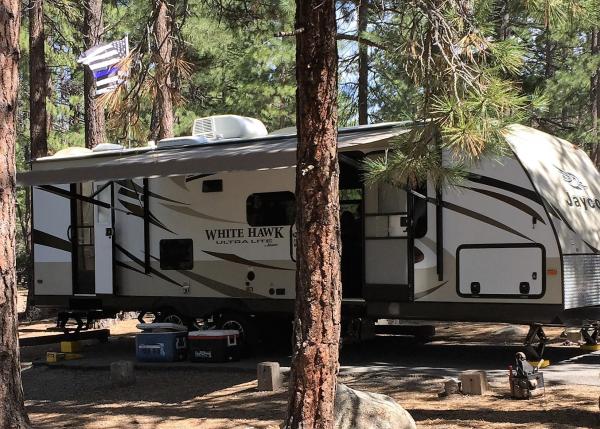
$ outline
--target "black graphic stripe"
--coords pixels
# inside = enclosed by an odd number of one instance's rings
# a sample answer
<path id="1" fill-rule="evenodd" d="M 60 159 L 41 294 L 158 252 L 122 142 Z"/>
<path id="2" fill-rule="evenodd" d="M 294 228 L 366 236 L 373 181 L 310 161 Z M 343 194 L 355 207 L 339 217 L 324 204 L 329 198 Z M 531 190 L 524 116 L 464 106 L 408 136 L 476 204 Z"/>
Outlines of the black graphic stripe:
<path id="1" fill-rule="evenodd" d="M 142 198 L 143 192 L 143 188 L 137 184 L 132 180 L 120 180 L 116 182 L 124 188 L 128 189 L 130 192 L 134 192 Z M 189 205 L 183 202 L 171 199 L 160 195 L 153 192 L 148 192 L 149 196 L 158 199 L 165 201 L 186 205 Z M 135 198 L 133 199 L 138 199 L 137 195 Z"/>
<path id="2" fill-rule="evenodd" d="M 473 187 L 461 186 L 463 188 L 471 190 L 491 197 L 501 201 L 514 207 L 528 214 L 544 224 L 546 223 L 541 216 L 533 209 L 526 204 L 509 196 L 488 190 Z"/>
<path id="3" fill-rule="evenodd" d="M 116 265 L 121 267 L 135 272 L 143 275 L 147 275 L 145 272 L 129 265 L 121 261 L 116 261 L 115 263 Z"/>
<path id="4" fill-rule="evenodd" d="M 134 262 L 143 268 L 145 266 L 143 261 L 136 257 L 121 246 L 116 243 L 115 247 Z M 163 274 L 159 271 L 150 267 L 150 272 L 160 278 L 170 283 L 180 287 L 184 286 Z"/>
<path id="5" fill-rule="evenodd" d="M 119 199 L 119 201 L 128 211 L 129 209 L 129 214 L 133 215 L 137 217 L 144 218 L 144 209 L 141 207 L 132 203 Z M 150 223 L 163 229 L 175 235 L 175 232 L 166 227 L 163 223 L 158 220 L 151 212 L 150 215 Z"/>
<path id="6" fill-rule="evenodd" d="M 447 281 L 444 282 L 436 286 L 421 292 L 419 292 L 414 295 L 414 299 L 417 300 L 422 298 L 434 292 L 449 282 Z"/>
<path id="7" fill-rule="evenodd" d="M 119 194 L 133 199 L 138 200 L 138 201 L 142 199 L 141 195 L 129 189 L 124 187 L 120 187 L 118 192 Z"/>
<path id="8" fill-rule="evenodd" d="M 68 252 L 72 252 L 72 243 L 69 241 L 52 235 L 45 232 L 34 229 L 32 235 L 33 243 L 36 244 L 49 247 L 56 249 L 62 250 Z"/>
<path id="9" fill-rule="evenodd" d="M 533 201 L 539 204 L 542 204 L 542 200 L 538 194 L 534 191 L 506 182 L 493 178 L 472 173 L 468 173 L 467 178 L 469 181 L 501 189 L 520 195 Z"/>
<path id="10" fill-rule="evenodd" d="M 237 255 L 233 254 L 221 253 L 203 250 L 203 252 L 220 259 L 227 261 L 254 267 L 273 269 L 278 270 L 295 271 L 295 268 L 288 268 L 280 267 L 258 263 L 253 261 L 242 258 Z"/>
<path id="11" fill-rule="evenodd" d="M 496 220 L 482 214 L 446 201 L 442 201 L 442 206 L 448 209 L 488 224 L 518 236 L 525 239 L 533 242 L 533 240 L 519 232 L 508 226 Z M 436 204 L 436 200 L 428 196 L 427 201 L 433 204 Z"/>
<path id="12" fill-rule="evenodd" d="M 111 208 L 110 204 L 106 203 L 102 201 L 98 200 L 65 190 L 51 185 L 42 185 L 38 187 L 38 188 L 47 192 L 51 193 L 70 199 L 74 199 L 89 203 L 100 206 L 106 208 Z"/>
<path id="13" fill-rule="evenodd" d="M 190 176 L 186 176 L 185 181 L 187 183 L 191 182 L 192 181 L 208 177 L 214 174 L 215 173 L 211 173 L 209 174 L 199 174 Z"/>

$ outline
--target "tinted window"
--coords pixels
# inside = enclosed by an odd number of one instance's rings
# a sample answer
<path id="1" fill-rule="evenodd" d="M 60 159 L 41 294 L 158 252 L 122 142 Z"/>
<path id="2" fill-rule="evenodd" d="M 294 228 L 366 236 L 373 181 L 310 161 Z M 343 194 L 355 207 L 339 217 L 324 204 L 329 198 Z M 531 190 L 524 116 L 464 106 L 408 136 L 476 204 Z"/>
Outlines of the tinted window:
<path id="1" fill-rule="evenodd" d="M 193 239 L 164 239 L 160 241 L 160 268 L 163 270 L 189 270 L 193 269 Z"/>
<path id="2" fill-rule="evenodd" d="M 283 192 L 256 193 L 249 196 L 246 203 L 247 221 L 249 225 L 254 226 L 287 225 L 292 225 L 295 220 L 295 198 L 292 192 L 287 191 Z"/>
<path id="3" fill-rule="evenodd" d="M 202 184 L 202 192 L 206 193 L 215 192 L 222 192 L 223 190 L 223 184 L 222 180 L 218 179 L 220 180 L 204 180 Z"/>
<path id="4" fill-rule="evenodd" d="M 414 224 L 414 238 L 421 238 L 425 236 L 427 232 L 427 202 L 425 199 L 415 196 L 413 202 L 414 200 Z M 419 186 L 416 190 L 419 194 L 426 196 L 427 194 L 427 186 L 428 185 L 424 184 Z"/>

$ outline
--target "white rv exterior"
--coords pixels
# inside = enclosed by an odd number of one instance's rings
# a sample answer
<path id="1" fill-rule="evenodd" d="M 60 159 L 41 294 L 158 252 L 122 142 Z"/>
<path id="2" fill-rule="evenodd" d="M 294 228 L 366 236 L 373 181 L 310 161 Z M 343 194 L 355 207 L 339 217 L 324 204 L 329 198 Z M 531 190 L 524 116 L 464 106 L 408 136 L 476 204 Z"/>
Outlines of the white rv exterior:
<path id="1" fill-rule="evenodd" d="M 193 137 L 150 148 L 132 150 L 118 149 L 45 158 L 32 162 L 32 171 L 19 174 L 20 184 L 33 187 L 34 279 L 36 304 L 75 310 L 98 310 L 110 314 L 122 310 L 169 312 L 192 318 L 225 312 L 244 315 L 292 315 L 295 285 L 294 204 L 296 138 L 290 135 L 259 136 L 222 140 Z M 461 185 L 437 192 L 431 187 L 408 191 L 385 184 L 363 186 L 359 169 L 361 158 L 383 153 L 392 138 L 407 131 L 407 124 L 395 123 L 339 130 L 340 144 L 344 309 L 361 317 L 441 320 L 579 324 L 600 319 L 600 176 L 585 152 L 568 142 L 524 126 L 513 126 L 505 138 L 513 154 L 500 160 L 481 160 Z"/>

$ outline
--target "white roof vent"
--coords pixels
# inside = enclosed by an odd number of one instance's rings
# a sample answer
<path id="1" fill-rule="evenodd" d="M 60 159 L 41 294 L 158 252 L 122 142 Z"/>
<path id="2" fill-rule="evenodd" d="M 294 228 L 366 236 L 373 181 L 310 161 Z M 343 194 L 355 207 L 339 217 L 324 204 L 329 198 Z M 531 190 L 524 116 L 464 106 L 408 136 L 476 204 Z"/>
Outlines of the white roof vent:
<path id="1" fill-rule="evenodd" d="M 217 139 L 253 138 L 266 136 L 268 133 L 264 124 L 259 120 L 254 118 L 244 117 L 236 115 L 219 115 L 196 119 L 193 125 L 192 134 L 195 136 L 203 136 L 210 140 Z"/>
<path id="2" fill-rule="evenodd" d="M 157 146 L 159 148 L 173 147 L 195 145 L 199 145 L 207 143 L 208 139 L 204 136 L 185 136 L 183 137 L 167 138 L 158 141 Z"/>
<path id="3" fill-rule="evenodd" d="M 110 143 L 102 143 L 95 146 L 92 150 L 93 152 L 97 152 L 114 151 L 121 150 L 123 149 L 123 145 Z"/>

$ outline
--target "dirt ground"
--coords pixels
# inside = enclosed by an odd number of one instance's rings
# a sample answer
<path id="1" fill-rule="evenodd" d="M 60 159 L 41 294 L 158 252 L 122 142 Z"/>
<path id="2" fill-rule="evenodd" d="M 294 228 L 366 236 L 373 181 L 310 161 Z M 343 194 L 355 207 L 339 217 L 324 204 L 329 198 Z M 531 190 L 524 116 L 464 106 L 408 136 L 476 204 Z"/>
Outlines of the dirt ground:
<path id="1" fill-rule="evenodd" d="M 94 429 L 139 428 L 157 429 L 174 428 L 230 429 L 277 428 L 284 415 L 286 403 L 286 389 L 273 393 L 257 392 L 254 372 L 229 368 L 215 369 L 182 367 L 165 369 L 136 369 L 136 385 L 125 388 L 111 386 L 108 369 L 51 368 L 37 365 L 23 371 L 26 406 L 36 428 L 71 428 Z M 484 396 L 470 396 L 456 395 L 443 399 L 437 397 L 444 378 L 422 369 L 398 370 L 385 364 L 395 365 L 396 351 L 403 343 L 379 343 L 378 347 L 389 348 L 389 356 L 382 356 L 377 370 L 371 370 L 358 352 L 346 351 L 340 381 L 354 388 L 390 395 L 408 410 L 421 428 L 545 428 L 560 429 L 600 427 L 598 404 L 600 386 L 554 385 L 547 388 L 545 397 L 527 401 L 510 400 L 507 380 L 503 377 L 492 378 L 492 392 Z M 522 339 L 524 328 L 507 325 L 459 324 L 438 324 L 434 345 L 419 349 L 415 359 L 419 361 L 428 354 L 450 352 L 426 358 L 441 365 L 457 367 L 469 359 L 462 344 L 518 344 Z M 135 329 L 136 321 L 128 320 L 110 327 L 118 342 L 130 341 Z M 23 359 L 33 360 L 49 347 L 22 348 Z M 561 328 L 547 331 L 558 350 L 562 350 Z M 35 329 L 41 331 L 52 322 L 22 326 L 30 336 Z M 93 355 L 107 345 L 86 346 L 85 355 Z M 290 356 L 280 356 L 282 361 Z"/>

